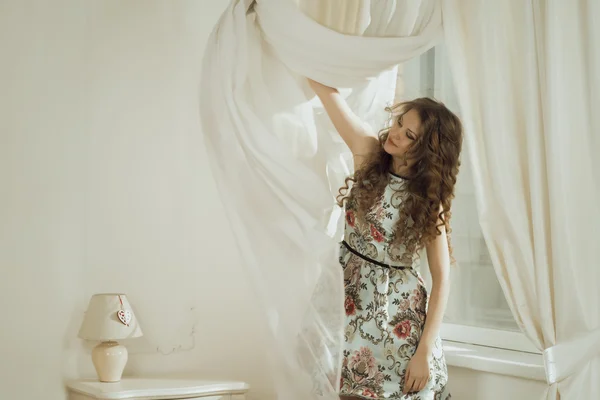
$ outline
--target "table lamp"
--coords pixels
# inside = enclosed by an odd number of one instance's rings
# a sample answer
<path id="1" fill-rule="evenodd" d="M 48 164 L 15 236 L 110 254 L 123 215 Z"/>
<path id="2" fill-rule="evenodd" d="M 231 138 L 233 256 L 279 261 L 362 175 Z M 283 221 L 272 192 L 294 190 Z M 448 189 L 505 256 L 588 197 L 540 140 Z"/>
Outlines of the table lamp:
<path id="1" fill-rule="evenodd" d="M 142 332 L 125 294 L 95 294 L 91 298 L 78 335 L 82 339 L 102 342 L 92 350 L 92 360 L 100 381 L 105 382 L 119 382 L 128 359 L 128 353 L 125 347 L 117 342 L 117 340 L 141 337 Z"/>

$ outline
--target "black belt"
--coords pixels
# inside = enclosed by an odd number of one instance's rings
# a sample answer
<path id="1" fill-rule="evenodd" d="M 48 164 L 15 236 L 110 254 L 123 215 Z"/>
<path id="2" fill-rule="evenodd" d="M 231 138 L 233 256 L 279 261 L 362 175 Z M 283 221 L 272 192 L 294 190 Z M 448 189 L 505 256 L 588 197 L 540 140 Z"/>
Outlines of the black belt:
<path id="1" fill-rule="evenodd" d="M 374 260 L 362 254 L 350 246 L 346 241 L 342 241 L 342 243 L 350 252 L 368 262 L 385 268 L 396 269 L 400 269 L 413 268 L 409 266 L 395 266 L 383 263 L 376 260 Z"/>

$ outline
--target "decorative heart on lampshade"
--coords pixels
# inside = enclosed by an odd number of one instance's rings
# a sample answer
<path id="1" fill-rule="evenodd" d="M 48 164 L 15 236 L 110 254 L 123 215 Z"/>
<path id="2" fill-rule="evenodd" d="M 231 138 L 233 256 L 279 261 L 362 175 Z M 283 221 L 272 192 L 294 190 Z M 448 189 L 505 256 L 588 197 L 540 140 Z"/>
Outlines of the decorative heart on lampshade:
<path id="1" fill-rule="evenodd" d="M 117 315 L 120 321 L 125 325 L 129 326 L 130 323 L 132 319 L 132 315 L 131 311 L 127 310 L 119 310 L 117 313 Z"/>

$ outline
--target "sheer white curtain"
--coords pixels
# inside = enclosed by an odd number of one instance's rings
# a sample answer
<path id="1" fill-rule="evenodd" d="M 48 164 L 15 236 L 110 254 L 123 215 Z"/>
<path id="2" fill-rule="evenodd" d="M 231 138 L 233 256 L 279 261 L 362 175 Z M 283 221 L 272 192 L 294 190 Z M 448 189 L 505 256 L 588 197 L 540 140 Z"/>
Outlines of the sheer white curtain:
<path id="1" fill-rule="evenodd" d="M 392 0 L 347 2 L 345 7 L 356 7 L 356 25 L 335 27 L 356 35 L 346 35 L 326 27 L 343 6 L 340 2 L 301 2 L 302 11 L 293 0 L 232 1 L 210 37 L 205 54 L 200 89 L 201 120 L 213 172 L 235 236 L 231 246 L 240 250 L 269 325 L 272 347 L 269 352 L 272 363 L 271 373 L 279 399 L 290 400 L 320 397 L 335 400 L 339 378 L 343 315 L 343 292 L 341 270 L 336 257 L 339 235 L 339 211 L 333 200 L 342 179 L 351 169 L 342 156 L 347 150 L 337 137 L 307 87 L 304 76 L 338 87 L 354 87 L 344 91 L 355 112 L 374 126 L 381 127 L 387 118 L 383 110 L 393 99 L 397 64 L 422 53 L 435 44 L 441 33 L 441 8 L 438 0 L 424 0 L 407 2 Z M 321 20 L 320 24 L 306 14 Z"/>
<path id="2" fill-rule="evenodd" d="M 549 387 L 544 396 L 548 399 L 600 399 L 600 310 L 598 232 L 600 228 L 598 162 L 600 119 L 598 111 L 600 87 L 600 30 L 599 25 L 600 3 L 595 0 L 568 1 L 556 0 L 522 1 L 445 0 L 443 4 L 445 38 L 466 131 L 466 141 L 471 157 L 482 228 L 502 287 L 518 324 L 539 349 L 544 351 Z"/>

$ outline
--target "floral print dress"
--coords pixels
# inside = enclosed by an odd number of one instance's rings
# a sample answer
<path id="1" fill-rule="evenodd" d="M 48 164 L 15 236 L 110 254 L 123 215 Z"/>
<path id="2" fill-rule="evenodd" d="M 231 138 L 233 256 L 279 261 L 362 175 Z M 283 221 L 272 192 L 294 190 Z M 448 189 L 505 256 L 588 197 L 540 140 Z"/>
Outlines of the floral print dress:
<path id="1" fill-rule="evenodd" d="M 430 380 L 423 390 L 417 393 L 403 394 L 406 368 L 418 345 L 425 324 L 428 294 L 426 287 L 417 269 L 418 255 L 401 246 L 393 245 L 394 229 L 399 217 L 399 208 L 402 201 L 404 178 L 390 174 L 390 180 L 380 201 L 365 217 L 366 223 L 358 223 L 352 201 L 346 204 L 346 220 L 344 240 L 341 244 L 340 261 L 344 270 L 345 302 L 346 321 L 345 326 L 340 395 L 365 399 L 446 400 L 452 397 L 445 391 L 448 375 L 440 338 L 435 342 L 430 370 Z"/>

